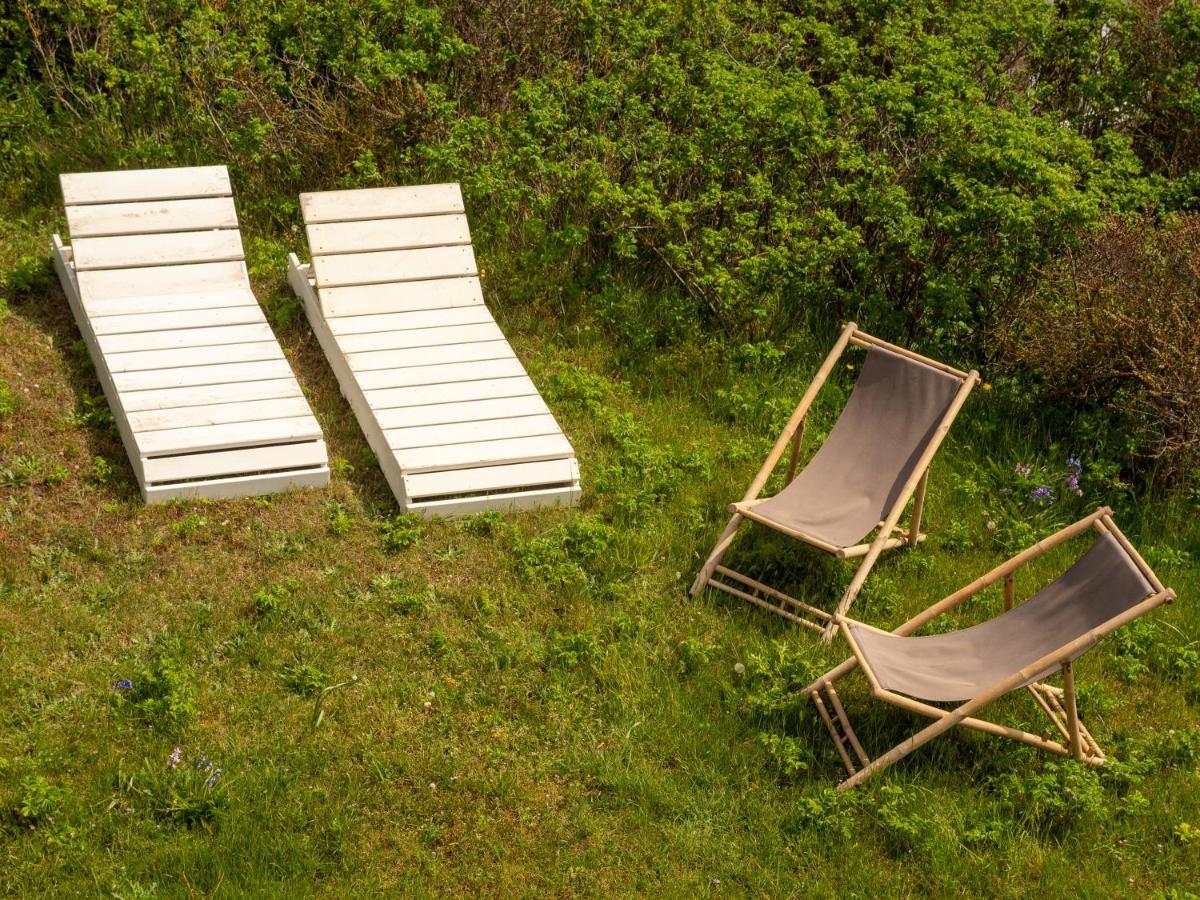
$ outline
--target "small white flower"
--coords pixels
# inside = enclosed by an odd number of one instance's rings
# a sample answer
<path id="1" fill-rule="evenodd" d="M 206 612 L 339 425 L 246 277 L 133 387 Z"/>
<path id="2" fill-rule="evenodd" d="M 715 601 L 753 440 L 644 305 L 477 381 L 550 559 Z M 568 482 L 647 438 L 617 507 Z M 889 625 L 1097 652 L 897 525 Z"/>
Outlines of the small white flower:
<path id="1" fill-rule="evenodd" d="M 741 675 L 745 673 L 746 669 L 745 665 L 741 662 L 737 662 L 734 666 L 734 670 L 736 674 Z"/>

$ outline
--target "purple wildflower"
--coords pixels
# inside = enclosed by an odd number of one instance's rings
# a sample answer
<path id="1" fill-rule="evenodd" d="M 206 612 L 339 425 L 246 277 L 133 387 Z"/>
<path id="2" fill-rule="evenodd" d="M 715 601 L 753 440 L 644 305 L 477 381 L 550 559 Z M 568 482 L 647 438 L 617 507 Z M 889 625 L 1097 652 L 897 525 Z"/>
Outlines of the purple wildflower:
<path id="1" fill-rule="evenodd" d="M 128 679 L 123 679 L 116 682 L 113 686 L 114 690 L 123 691 L 131 690 L 133 687 L 133 682 Z"/>
<path id="2" fill-rule="evenodd" d="M 197 760 L 195 767 L 197 769 L 204 767 L 206 762 L 208 762 L 207 758 L 205 754 L 200 754 Z M 207 767 L 211 768 L 211 762 L 209 762 Z"/>
<path id="3" fill-rule="evenodd" d="M 173 770 L 179 765 L 182 755 L 182 751 L 180 747 L 175 747 L 169 758 L 168 768 Z"/>
<path id="4" fill-rule="evenodd" d="M 1051 487 L 1044 485 L 1039 485 L 1032 490 L 1030 494 L 1030 499 L 1044 506 L 1052 505 L 1055 501 L 1055 495 Z"/>
<path id="5" fill-rule="evenodd" d="M 1022 478 L 1027 477 L 1031 474 L 1032 466 L 1028 464 L 1023 464 L 1017 463 L 1014 469 L 1014 473 Z"/>
<path id="6" fill-rule="evenodd" d="M 1069 470 L 1066 481 L 1068 487 L 1072 492 L 1078 496 L 1082 496 L 1083 492 L 1080 486 L 1079 481 L 1082 471 L 1083 466 L 1079 458 L 1075 454 L 1068 455 L 1067 464 Z"/>
<path id="7" fill-rule="evenodd" d="M 215 784 L 222 774 L 222 769 L 216 768 L 204 783 L 204 788 L 212 788 Z"/>

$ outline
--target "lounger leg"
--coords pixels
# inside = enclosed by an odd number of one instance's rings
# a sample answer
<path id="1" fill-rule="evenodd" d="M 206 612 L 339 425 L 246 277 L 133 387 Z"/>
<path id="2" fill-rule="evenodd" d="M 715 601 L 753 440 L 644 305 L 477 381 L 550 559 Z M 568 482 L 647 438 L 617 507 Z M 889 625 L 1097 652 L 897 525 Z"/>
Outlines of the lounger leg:
<path id="1" fill-rule="evenodd" d="M 690 596 L 695 597 L 704 589 L 734 538 L 743 518 L 740 514 L 735 513 L 732 517 L 716 543 L 713 550 L 696 577 L 690 589 Z"/>

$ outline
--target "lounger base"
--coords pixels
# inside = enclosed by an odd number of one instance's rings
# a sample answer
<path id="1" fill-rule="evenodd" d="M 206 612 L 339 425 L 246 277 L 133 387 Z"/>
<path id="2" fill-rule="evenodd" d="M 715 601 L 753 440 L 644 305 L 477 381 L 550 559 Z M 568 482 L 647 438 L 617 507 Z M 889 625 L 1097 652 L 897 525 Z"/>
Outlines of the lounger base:
<path id="1" fill-rule="evenodd" d="M 135 476 L 143 502 L 155 503 L 194 498 L 217 499 L 263 495 L 303 488 L 321 488 L 328 485 L 330 474 L 324 440 L 307 440 L 258 445 L 246 439 L 245 432 L 224 438 L 219 446 L 204 446 L 191 450 L 186 440 L 171 448 L 171 454 L 143 456 L 131 423 L 81 296 L 72 250 L 57 234 L 52 237 L 52 259 L 73 316 L 88 351 Z M 159 434 L 177 434 L 190 431 L 185 428 Z M 227 430 L 235 431 L 237 426 L 232 422 Z"/>
<path id="2" fill-rule="evenodd" d="M 477 467 L 451 468 L 428 471 L 408 471 L 401 467 L 372 408 L 346 358 L 322 310 L 310 266 L 301 263 L 295 254 L 289 254 L 288 283 L 303 303 L 308 320 L 335 375 L 342 395 L 348 402 L 387 481 L 402 510 L 430 517 L 452 517 L 492 510 L 505 511 L 557 506 L 571 506 L 577 504 L 581 492 L 577 464 L 573 458 L 541 460 Z"/>

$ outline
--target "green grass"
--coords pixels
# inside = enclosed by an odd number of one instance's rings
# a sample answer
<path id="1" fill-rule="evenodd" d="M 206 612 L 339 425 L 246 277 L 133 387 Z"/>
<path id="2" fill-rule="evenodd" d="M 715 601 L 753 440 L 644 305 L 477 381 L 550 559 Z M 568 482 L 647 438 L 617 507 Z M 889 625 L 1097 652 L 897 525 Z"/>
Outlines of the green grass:
<path id="1" fill-rule="evenodd" d="M 887 556 L 877 567 L 855 613 L 891 625 L 993 566 L 1026 530 L 1038 537 L 1097 502 L 1114 502 L 1120 522 L 1181 597 L 1175 605 L 1080 663 L 1083 716 L 1119 764 L 1098 776 L 997 739 L 967 733 L 936 741 L 851 796 L 831 794 L 841 768 L 794 685 L 844 652 L 728 597 L 685 598 L 687 585 L 820 357 L 819 340 L 794 352 L 782 368 L 724 364 L 718 346 L 682 345 L 631 359 L 588 317 L 535 316 L 506 301 L 514 274 L 490 261 L 488 298 L 578 451 L 586 489 L 581 508 L 427 523 L 417 533 L 402 519 L 306 323 L 296 318 L 281 266 L 255 265 L 256 288 L 327 434 L 336 474 L 327 491 L 216 503 L 143 506 L 59 287 L 19 261 L 43 253 L 56 213 L 0 224 L 0 273 L 21 266 L 25 289 L 7 296 L 0 383 L 8 386 L 0 430 L 0 888 L 13 895 L 210 896 L 359 896 L 370 894 L 850 896 L 1132 894 L 1183 897 L 1200 882 L 1196 656 L 1200 536 L 1194 499 L 1138 499 L 1088 484 L 1088 496 L 1035 516 L 1001 493 L 1013 460 L 1060 468 L 1065 452 L 1036 422 L 1005 418 L 1001 388 L 973 396 L 932 474 L 924 547 Z M 852 568 L 750 530 L 731 559 L 824 605 L 837 596 Z M 879 752 L 918 724 L 901 713 L 867 704 L 862 684 L 850 682 L 843 696 L 867 746 Z M 843 371 L 817 409 L 808 442 L 818 440 L 854 374 Z M 1040 728 L 1032 703 L 1018 696 L 996 708 L 1003 721 Z M 986 615 L 1000 603 L 994 591 L 964 609 L 960 622 Z M 1038 562 L 1035 576 L 1046 580 L 1069 559 L 1070 547 Z M 273 261 L 288 247 L 265 240 L 253 253 Z"/>

